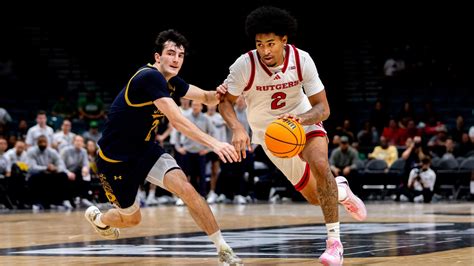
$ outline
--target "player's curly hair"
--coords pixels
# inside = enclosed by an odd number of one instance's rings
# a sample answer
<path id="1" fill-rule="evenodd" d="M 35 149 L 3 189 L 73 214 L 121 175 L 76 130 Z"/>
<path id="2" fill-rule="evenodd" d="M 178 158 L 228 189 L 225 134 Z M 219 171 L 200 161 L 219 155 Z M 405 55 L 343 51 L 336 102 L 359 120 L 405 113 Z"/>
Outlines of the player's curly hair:
<path id="1" fill-rule="evenodd" d="M 164 44 L 168 41 L 171 41 L 175 43 L 178 47 L 183 46 L 184 50 L 186 51 L 189 45 L 189 44 L 186 38 L 181 34 L 175 30 L 173 29 L 168 29 L 170 30 L 166 30 L 159 33 L 156 39 L 154 47 L 154 52 L 160 54 L 160 56 L 164 48 Z"/>
<path id="2" fill-rule="evenodd" d="M 246 21 L 246 32 L 248 37 L 254 39 L 256 34 L 265 33 L 273 33 L 278 36 L 282 36 L 286 35 L 290 38 L 296 34 L 297 26 L 297 22 L 295 18 L 287 11 L 276 7 L 270 6 L 263 6 L 254 10 L 247 16 Z"/>

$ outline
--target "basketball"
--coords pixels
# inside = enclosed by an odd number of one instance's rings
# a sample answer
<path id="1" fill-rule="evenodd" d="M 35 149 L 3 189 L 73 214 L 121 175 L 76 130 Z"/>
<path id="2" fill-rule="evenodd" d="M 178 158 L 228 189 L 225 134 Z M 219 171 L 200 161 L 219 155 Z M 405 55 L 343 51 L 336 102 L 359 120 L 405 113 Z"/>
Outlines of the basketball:
<path id="1" fill-rule="evenodd" d="M 299 154 L 303 149 L 305 145 L 306 141 L 306 137 L 305 132 L 301 124 L 293 120 L 289 119 L 277 119 L 271 123 L 267 128 L 265 134 L 265 143 L 268 149 L 274 156 L 282 158 L 290 158 L 295 156 Z"/>

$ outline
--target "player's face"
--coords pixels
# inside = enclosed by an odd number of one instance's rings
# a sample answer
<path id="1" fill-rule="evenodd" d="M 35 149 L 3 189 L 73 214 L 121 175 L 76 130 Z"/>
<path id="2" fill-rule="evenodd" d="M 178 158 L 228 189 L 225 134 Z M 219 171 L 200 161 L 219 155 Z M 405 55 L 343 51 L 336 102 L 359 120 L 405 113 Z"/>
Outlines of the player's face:
<path id="1" fill-rule="evenodd" d="M 287 42 L 287 36 L 278 36 L 273 33 L 268 33 L 262 34 L 256 34 L 256 48 L 262 62 L 269 67 L 274 67 L 283 64 L 284 60 L 284 48 Z"/>
<path id="2" fill-rule="evenodd" d="M 164 48 L 161 55 L 157 54 L 155 56 L 160 72 L 164 75 L 166 79 L 176 76 L 181 68 L 184 60 L 185 51 L 183 46 L 178 47 L 174 42 L 168 41 L 164 44 Z"/>

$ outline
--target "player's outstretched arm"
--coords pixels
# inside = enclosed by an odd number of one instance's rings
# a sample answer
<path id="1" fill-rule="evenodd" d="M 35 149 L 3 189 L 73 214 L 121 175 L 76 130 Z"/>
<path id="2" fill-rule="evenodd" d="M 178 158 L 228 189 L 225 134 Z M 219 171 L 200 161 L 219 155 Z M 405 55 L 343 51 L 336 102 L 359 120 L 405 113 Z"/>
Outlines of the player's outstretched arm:
<path id="1" fill-rule="evenodd" d="M 238 97 L 230 94 L 231 93 L 226 93 L 223 99 L 219 105 L 219 112 L 223 118 L 226 122 L 228 127 L 233 131 L 232 139 L 232 143 L 239 154 L 239 162 L 242 158 L 246 158 L 246 152 L 247 148 L 251 150 L 250 138 L 245 128 L 239 121 L 233 107 Z"/>
<path id="2" fill-rule="evenodd" d="M 209 91 L 204 90 L 194 85 L 189 84 L 191 85 L 190 86 L 184 98 L 192 100 L 206 105 L 211 106 L 217 105 L 223 96 L 223 95 L 222 91 L 217 90 Z M 226 89 L 224 92 L 225 93 Z"/>
<path id="3" fill-rule="evenodd" d="M 164 97 L 154 101 L 154 103 L 157 107 L 168 119 L 172 125 L 174 127 L 179 131 L 189 138 L 206 146 L 211 148 L 224 162 L 234 162 L 239 159 L 238 155 L 233 146 L 227 143 L 221 142 L 209 135 L 200 130 L 197 126 L 190 121 L 184 117 L 174 100 L 168 97 Z"/>

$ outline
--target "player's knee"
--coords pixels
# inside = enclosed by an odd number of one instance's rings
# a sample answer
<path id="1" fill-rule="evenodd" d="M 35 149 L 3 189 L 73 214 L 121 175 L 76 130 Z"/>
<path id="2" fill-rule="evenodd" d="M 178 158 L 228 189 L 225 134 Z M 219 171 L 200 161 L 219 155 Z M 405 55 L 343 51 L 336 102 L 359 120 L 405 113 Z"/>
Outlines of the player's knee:
<path id="1" fill-rule="evenodd" d="M 318 177 L 325 177 L 328 172 L 329 168 L 329 165 L 327 160 L 316 157 L 312 158 L 311 159 L 309 162 L 312 167 L 311 168 L 316 170 L 315 175 Z"/>

